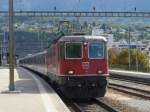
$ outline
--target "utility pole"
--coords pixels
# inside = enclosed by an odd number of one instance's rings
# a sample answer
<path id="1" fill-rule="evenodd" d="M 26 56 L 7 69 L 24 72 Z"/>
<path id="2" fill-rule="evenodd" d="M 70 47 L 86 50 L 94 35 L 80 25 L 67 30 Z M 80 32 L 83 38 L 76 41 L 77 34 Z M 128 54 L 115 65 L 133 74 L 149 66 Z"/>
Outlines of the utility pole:
<path id="1" fill-rule="evenodd" d="M 10 76 L 9 91 L 14 91 L 15 90 L 14 79 L 14 38 L 13 23 L 13 0 L 9 0 L 9 65 L 10 73 L 9 71 Z"/>
<path id="2" fill-rule="evenodd" d="M 129 27 L 128 32 L 129 36 L 128 34 L 129 38 L 129 50 L 128 48 L 129 56 L 128 60 L 129 64 L 129 71 L 131 68 L 131 49 L 130 51 L 131 43 L 131 38 L 130 29 L 130 25 Z"/>
<path id="3" fill-rule="evenodd" d="M 138 43 L 136 39 L 136 70 L 138 73 Z"/>

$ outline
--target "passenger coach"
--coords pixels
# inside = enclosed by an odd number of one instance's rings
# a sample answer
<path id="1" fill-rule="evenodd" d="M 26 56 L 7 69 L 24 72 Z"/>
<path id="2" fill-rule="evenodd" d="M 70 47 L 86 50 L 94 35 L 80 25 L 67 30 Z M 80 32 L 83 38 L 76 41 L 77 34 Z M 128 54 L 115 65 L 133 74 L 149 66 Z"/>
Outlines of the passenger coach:
<path id="1" fill-rule="evenodd" d="M 58 86 L 64 95 L 70 98 L 84 98 L 103 97 L 105 94 L 107 85 L 108 69 L 107 50 L 106 41 L 105 37 L 101 36 L 85 36 L 81 35 L 83 36 L 63 36 L 60 38 L 56 40 L 54 40 L 50 47 L 45 51 L 20 59 L 20 65 L 29 68 L 42 74 L 48 77 L 51 83 L 52 83 Z"/>

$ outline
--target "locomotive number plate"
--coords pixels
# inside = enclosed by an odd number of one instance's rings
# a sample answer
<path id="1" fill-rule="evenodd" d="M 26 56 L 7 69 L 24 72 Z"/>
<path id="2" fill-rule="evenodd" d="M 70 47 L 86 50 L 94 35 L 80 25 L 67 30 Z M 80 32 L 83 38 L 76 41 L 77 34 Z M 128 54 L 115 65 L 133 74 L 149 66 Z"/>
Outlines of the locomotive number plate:
<path id="1" fill-rule="evenodd" d="M 82 68 L 85 69 L 89 69 L 89 62 L 82 62 Z"/>

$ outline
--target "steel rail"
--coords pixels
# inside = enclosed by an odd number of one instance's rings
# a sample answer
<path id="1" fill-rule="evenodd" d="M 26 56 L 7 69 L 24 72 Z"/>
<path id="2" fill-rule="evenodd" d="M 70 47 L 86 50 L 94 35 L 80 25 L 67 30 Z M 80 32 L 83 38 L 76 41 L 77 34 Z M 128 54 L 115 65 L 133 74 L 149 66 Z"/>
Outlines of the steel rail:
<path id="1" fill-rule="evenodd" d="M 72 106 L 76 112 L 84 112 L 84 110 L 76 103 L 72 103 Z"/>
<path id="2" fill-rule="evenodd" d="M 150 91 L 148 91 L 141 89 L 131 87 L 118 84 L 111 83 L 110 82 L 108 87 L 111 86 L 115 86 L 124 88 L 136 91 L 141 92 L 148 94 L 150 94 Z"/>
<path id="3" fill-rule="evenodd" d="M 131 81 L 137 83 L 148 85 L 150 85 L 150 78 L 139 77 L 133 76 L 126 76 L 128 75 L 124 76 L 126 75 L 121 75 L 113 73 L 112 74 L 111 72 L 109 77 L 112 79 L 117 79 L 122 80 L 126 81 L 124 80 Z"/>
<path id="4" fill-rule="evenodd" d="M 149 86 L 150 84 L 150 83 L 141 81 L 139 80 L 134 80 L 134 77 L 133 79 L 131 78 L 132 79 L 126 78 L 123 79 L 123 77 L 119 78 L 120 77 L 111 77 L 109 78 L 113 80 L 114 78 L 114 80 L 125 81 L 132 82 L 138 84 L 146 85 Z"/>
<path id="5" fill-rule="evenodd" d="M 93 111 L 94 109 L 95 111 L 94 112 L 97 111 L 95 110 L 98 108 L 93 105 L 96 105 L 97 105 L 101 108 L 102 108 L 107 111 L 110 112 L 118 112 L 120 111 L 116 109 L 110 105 L 99 99 L 90 99 L 92 100 L 85 102 L 87 101 L 81 102 L 77 101 L 79 102 L 74 101 L 74 103 L 73 103 L 76 108 L 78 111 L 76 112 L 84 112 L 88 111 L 89 112 L 93 112 Z M 93 107 L 92 109 L 92 106 L 89 107 L 88 105 L 92 105 L 94 106 Z M 98 111 L 99 111 L 101 110 L 97 110 Z M 86 106 L 83 106 L 84 105 Z"/>
<path id="6" fill-rule="evenodd" d="M 118 112 L 120 111 L 116 109 L 110 105 L 99 99 L 94 99 L 94 101 L 105 109 L 110 112 Z"/>
<path id="7" fill-rule="evenodd" d="M 118 85 L 116 84 L 117 85 L 113 84 L 115 85 L 111 84 L 107 87 L 118 91 L 129 94 L 140 97 L 145 99 L 149 99 L 150 101 L 150 95 L 148 91 L 140 90 L 134 88 L 134 89 L 130 87 Z"/>

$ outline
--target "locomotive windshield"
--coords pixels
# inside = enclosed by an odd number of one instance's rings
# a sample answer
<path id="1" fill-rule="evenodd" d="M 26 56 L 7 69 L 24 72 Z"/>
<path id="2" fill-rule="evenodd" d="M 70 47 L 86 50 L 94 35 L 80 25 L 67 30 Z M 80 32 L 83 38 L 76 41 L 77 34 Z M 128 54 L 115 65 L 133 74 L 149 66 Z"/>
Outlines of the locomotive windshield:
<path id="1" fill-rule="evenodd" d="M 104 58 L 104 43 L 102 42 L 92 42 L 90 43 L 89 44 L 89 58 L 97 58 L 95 59 L 99 58 L 97 59 L 101 58 Z"/>
<path id="2" fill-rule="evenodd" d="M 66 43 L 66 58 L 82 58 L 82 44 L 80 43 Z"/>

